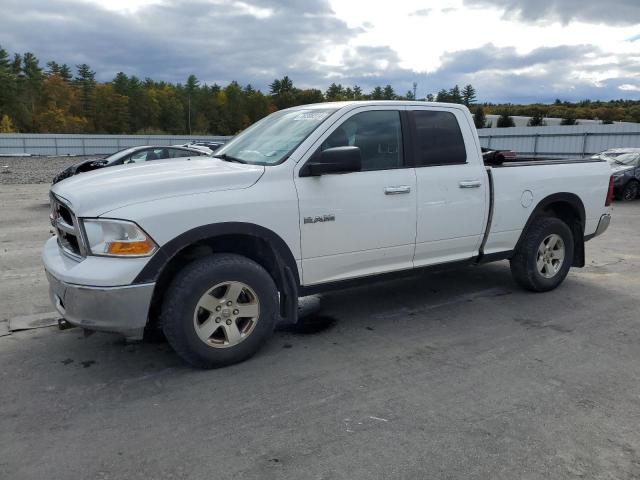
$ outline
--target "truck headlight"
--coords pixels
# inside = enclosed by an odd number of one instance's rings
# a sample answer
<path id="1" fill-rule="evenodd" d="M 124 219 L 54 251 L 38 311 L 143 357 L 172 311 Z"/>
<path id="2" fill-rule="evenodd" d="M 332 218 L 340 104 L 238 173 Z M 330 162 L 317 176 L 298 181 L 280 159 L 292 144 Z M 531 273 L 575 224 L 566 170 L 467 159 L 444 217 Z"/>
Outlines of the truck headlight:
<path id="1" fill-rule="evenodd" d="M 128 257 L 133 257 L 148 256 L 156 252 L 157 246 L 153 240 L 137 225 L 133 222 L 123 220 L 105 219 L 84 219 L 82 220 L 89 251 L 94 255 L 105 256 Z"/>

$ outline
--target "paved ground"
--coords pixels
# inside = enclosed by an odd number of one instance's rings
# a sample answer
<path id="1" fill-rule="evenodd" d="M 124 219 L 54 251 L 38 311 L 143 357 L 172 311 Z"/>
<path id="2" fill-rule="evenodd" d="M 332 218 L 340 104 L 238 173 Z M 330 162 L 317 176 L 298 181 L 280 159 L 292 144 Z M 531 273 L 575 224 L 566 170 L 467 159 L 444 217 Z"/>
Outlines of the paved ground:
<path id="1" fill-rule="evenodd" d="M 0 478 L 13 479 L 276 479 L 372 479 L 376 478 L 483 479 L 640 479 L 640 201 L 630 205 L 616 204 L 613 224 L 607 235 L 588 243 L 588 268 L 573 271 L 561 289 L 545 294 L 524 293 L 513 284 L 506 263 L 425 276 L 326 295 L 322 300 L 322 317 L 314 321 L 325 330 L 304 335 L 279 331 L 260 354 L 246 363 L 217 371 L 196 371 L 185 366 L 164 343 L 125 346 L 117 337 L 99 333 L 85 339 L 80 331 L 49 328 L 19 332 L 0 338 Z M 46 319 L 51 309 L 37 255 L 48 234 L 45 185 L 0 186 L 0 319 Z"/>

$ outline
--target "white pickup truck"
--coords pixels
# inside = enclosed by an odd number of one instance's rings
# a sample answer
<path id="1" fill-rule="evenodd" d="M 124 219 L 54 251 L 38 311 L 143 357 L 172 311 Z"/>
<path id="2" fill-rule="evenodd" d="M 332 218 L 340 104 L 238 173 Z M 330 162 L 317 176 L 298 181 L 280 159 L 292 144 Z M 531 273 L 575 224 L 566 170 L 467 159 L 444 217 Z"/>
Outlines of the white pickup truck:
<path id="1" fill-rule="evenodd" d="M 388 274 L 453 263 L 477 264 L 509 258 L 514 279 L 523 287 L 538 292 L 553 289 L 563 281 L 571 266 L 584 266 L 584 241 L 605 232 L 610 220 L 609 207 L 613 192 L 609 164 L 595 159 L 516 162 L 490 167 L 483 164 L 479 140 L 468 109 L 459 105 L 420 102 L 372 101 L 307 105 L 276 112 L 253 125 L 217 151 L 216 158 L 164 161 L 105 169 L 64 180 L 51 188 L 51 220 L 57 234 L 45 244 L 43 258 L 53 302 L 66 321 L 86 329 L 118 332 L 131 339 L 140 339 L 145 328 L 162 328 L 170 344 L 185 360 L 198 367 L 222 366 L 248 358 L 267 340 L 277 322 L 297 322 L 298 297 Z"/>

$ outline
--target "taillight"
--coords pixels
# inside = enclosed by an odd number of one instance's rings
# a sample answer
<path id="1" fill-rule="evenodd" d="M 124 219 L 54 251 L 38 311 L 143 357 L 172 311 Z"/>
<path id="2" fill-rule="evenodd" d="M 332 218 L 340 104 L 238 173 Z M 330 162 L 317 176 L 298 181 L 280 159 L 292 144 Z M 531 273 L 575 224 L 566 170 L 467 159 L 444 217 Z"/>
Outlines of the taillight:
<path id="1" fill-rule="evenodd" d="M 613 200 L 614 194 L 614 179 L 612 175 L 610 178 L 607 195 L 605 203 L 605 206 L 610 206 Z"/>

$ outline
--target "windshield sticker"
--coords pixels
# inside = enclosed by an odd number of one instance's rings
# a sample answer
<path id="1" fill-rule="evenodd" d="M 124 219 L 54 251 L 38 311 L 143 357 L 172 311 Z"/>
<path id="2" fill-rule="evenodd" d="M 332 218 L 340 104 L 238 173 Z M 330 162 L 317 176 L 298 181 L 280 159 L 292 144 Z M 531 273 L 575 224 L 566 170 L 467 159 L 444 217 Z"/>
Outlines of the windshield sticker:
<path id="1" fill-rule="evenodd" d="M 303 112 L 293 117 L 292 121 L 302 121 L 306 120 L 319 121 L 324 119 L 328 116 L 328 112 Z"/>

